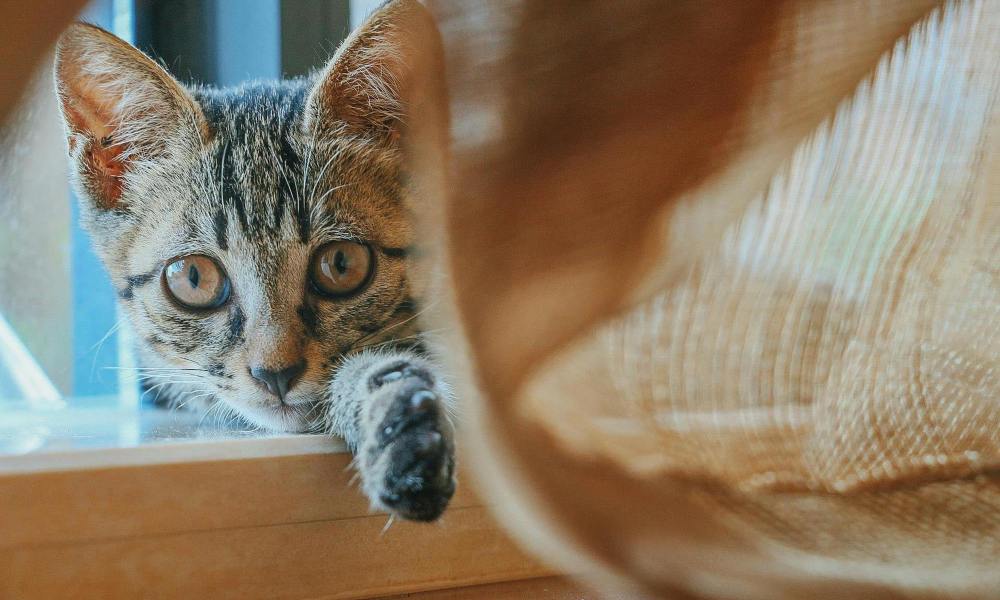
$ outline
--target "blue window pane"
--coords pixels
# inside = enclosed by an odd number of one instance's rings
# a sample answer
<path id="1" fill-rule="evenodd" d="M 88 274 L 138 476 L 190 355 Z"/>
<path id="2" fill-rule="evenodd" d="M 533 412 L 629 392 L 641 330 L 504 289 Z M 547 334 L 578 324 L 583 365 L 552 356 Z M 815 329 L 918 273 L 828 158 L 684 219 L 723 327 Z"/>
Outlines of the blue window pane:
<path id="1" fill-rule="evenodd" d="M 114 330 L 117 320 L 117 311 L 114 289 L 106 272 L 93 250 L 89 236 L 80 226 L 79 208 L 75 194 L 69 194 L 72 203 L 73 227 L 71 234 L 71 260 L 73 311 L 73 334 L 72 339 L 74 363 L 73 382 L 73 395 L 79 396 L 112 394 L 118 392 L 118 333 Z"/>

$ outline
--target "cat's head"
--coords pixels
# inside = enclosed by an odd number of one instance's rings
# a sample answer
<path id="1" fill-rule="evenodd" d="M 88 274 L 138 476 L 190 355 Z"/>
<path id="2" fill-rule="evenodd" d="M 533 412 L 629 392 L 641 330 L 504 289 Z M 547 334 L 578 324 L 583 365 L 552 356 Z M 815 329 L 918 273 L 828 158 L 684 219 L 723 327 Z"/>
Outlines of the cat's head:
<path id="1" fill-rule="evenodd" d="M 57 87 L 83 220 L 112 278 L 137 337 L 147 382 L 175 401 L 203 398 L 222 400 L 252 422 L 273 429 L 302 430 L 319 417 L 314 409 L 343 353 L 412 333 L 413 301 L 406 273 L 408 250 L 414 241 L 399 142 L 401 106 L 400 86 L 405 77 L 401 29 L 414 7 L 408 1 L 388 3 L 343 44 L 326 68 L 311 78 L 219 90 L 185 87 L 139 51 L 103 30 L 84 24 L 71 26 L 59 42 L 55 67 Z"/>

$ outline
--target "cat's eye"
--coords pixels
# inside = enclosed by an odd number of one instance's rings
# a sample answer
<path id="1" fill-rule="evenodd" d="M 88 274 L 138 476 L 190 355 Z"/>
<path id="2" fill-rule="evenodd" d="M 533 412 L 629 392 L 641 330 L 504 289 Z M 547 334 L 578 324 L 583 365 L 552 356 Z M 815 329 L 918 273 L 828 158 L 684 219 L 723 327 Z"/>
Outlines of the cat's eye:
<path id="1" fill-rule="evenodd" d="M 165 286 L 174 299 L 185 307 L 193 309 L 210 309 L 219 307 L 228 300 L 230 289 L 229 280 L 222 268 L 212 259 L 203 255 L 188 255 L 176 259 L 167 265 L 164 274 Z"/>
<path id="2" fill-rule="evenodd" d="M 373 268 L 373 259 L 371 250 L 367 245 L 350 241 L 335 241 L 327 244 L 319 248 L 312 257 L 309 272 L 312 285 L 321 294 L 333 297 L 345 297 L 358 292 L 369 281 Z"/>

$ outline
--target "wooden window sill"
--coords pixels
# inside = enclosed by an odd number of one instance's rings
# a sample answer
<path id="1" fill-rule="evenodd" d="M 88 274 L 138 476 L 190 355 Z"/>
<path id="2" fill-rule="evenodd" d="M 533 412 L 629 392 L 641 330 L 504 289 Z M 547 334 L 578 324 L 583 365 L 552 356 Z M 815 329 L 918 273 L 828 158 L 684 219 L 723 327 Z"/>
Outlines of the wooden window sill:
<path id="1" fill-rule="evenodd" d="M 513 546 L 466 484 L 462 485 L 442 521 L 431 526 L 395 521 L 386 531 L 387 515 L 369 513 L 366 500 L 351 482 L 350 457 L 341 443 L 324 436 L 278 436 L 266 438 L 173 442 L 132 447 L 0 456 L 0 598 L 115 597 L 200 598 L 360 598 L 528 579 L 552 574 Z"/>

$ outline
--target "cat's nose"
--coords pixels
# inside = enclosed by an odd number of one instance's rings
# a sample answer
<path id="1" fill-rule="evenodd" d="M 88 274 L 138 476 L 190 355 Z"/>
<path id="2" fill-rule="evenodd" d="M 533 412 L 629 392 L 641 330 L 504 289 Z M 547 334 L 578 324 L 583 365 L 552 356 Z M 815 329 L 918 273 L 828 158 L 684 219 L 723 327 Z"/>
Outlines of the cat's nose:
<path id="1" fill-rule="evenodd" d="M 274 370 L 259 366 L 250 368 L 250 373 L 259 383 L 261 387 L 265 387 L 272 395 L 278 396 L 282 400 L 297 382 L 300 376 L 305 370 L 306 364 L 304 360 L 300 360 L 299 362 L 293 365 L 276 370 Z"/>

